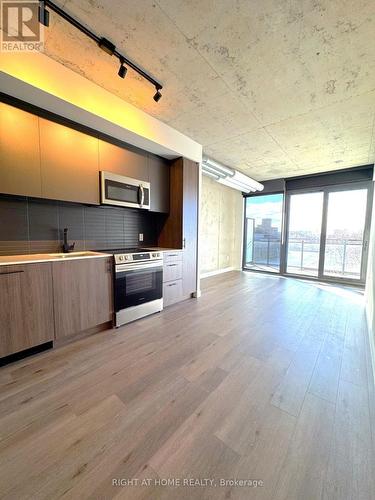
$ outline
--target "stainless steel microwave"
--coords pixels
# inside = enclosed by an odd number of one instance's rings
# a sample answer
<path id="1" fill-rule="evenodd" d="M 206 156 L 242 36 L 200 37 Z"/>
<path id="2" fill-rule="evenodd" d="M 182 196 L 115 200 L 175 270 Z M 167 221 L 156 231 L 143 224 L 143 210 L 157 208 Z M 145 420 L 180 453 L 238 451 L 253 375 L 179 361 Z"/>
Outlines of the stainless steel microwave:
<path id="1" fill-rule="evenodd" d="M 101 202 L 103 204 L 120 206 L 146 209 L 150 209 L 150 183 L 132 178 L 119 175 L 108 172 L 102 171 L 100 173 L 100 180 Z"/>

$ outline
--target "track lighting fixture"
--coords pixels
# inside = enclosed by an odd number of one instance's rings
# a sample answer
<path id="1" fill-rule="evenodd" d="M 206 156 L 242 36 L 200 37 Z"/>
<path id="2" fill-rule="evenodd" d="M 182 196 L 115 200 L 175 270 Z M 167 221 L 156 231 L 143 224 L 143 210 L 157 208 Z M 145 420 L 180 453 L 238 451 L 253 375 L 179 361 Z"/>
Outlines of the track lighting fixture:
<path id="1" fill-rule="evenodd" d="M 115 52 L 116 48 L 114 44 L 106 38 L 102 37 L 99 41 L 98 44 L 101 49 L 108 54 L 112 56 Z"/>
<path id="2" fill-rule="evenodd" d="M 120 67 L 117 74 L 122 78 L 125 78 L 127 71 L 129 67 L 149 82 L 156 88 L 156 92 L 153 98 L 157 103 L 162 97 L 161 91 L 163 87 L 161 84 L 137 65 L 128 59 L 116 49 L 116 46 L 109 40 L 104 37 L 100 37 L 94 33 L 88 28 L 73 17 L 60 7 L 50 0 L 44 0 L 39 2 L 39 22 L 45 26 L 49 27 L 49 11 L 45 9 L 47 7 L 81 32 L 96 43 L 99 47 L 109 55 L 117 57 L 120 62 Z"/>
<path id="3" fill-rule="evenodd" d="M 121 58 L 120 60 L 121 64 L 118 72 L 118 76 L 124 79 L 127 73 L 127 68 L 124 64 L 124 62 Z"/>
<path id="4" fill-rule="evenodd" d="M 49 12 L 50 11 L 46 10 L 44 2 L 40 2 L 39 7 L 39 22 L 44 25 L 44 26 L 49 27 Z"/>
<path id="5" fill-rule="evenodd" d="M 162 95 L 160 91 L 161 90 L 157 88 L 157 91 L 153 97 L 153 100 L 154 98 L 155 102 L 159 102 L 160 98 L 161 100 Z"/>

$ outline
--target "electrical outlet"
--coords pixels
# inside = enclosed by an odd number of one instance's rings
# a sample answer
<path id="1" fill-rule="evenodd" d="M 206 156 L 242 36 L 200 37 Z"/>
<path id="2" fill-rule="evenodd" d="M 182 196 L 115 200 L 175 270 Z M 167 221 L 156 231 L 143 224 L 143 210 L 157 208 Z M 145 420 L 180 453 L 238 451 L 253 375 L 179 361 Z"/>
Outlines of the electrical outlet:
<path id="1" fill-rule="evenodd" d="M 139 241 L 142 242 L 143 242 L 143 233 L 139 233 Z"/>

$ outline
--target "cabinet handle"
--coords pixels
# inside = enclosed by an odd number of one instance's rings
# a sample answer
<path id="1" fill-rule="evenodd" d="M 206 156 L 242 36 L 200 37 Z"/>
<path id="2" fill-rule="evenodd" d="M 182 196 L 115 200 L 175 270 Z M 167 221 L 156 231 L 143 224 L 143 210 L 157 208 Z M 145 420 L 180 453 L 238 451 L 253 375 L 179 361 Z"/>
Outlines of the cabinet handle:
<path id="1" fill-rule="evenodd" d="M 6 275 L 17 274 L 25 272 L 22 270 L 18 270 L 20 271 L 14 271 L 4 272 L 0 272 L 0 275 Z"/>
<path id="2" fill-rule="evenodd" d="M 186 238 L 183 238 L 183 247 L 185 250 L 186 246 Z"/>
<path id="3" fill-rule="evenodd" d="M 172 257 L 178 257 L 178 254 L 170 254 L 167 256 Z"/>
<path id="4" fill-rule="evenodd" d="M 175 267 L 178 265 L 176 264 L 167 264 L 167 267 Z"/>
<path id="5" fill-rule="evenodd" d="M 174 286 L 176 286 L 176 283 L 174 283 L 166 285 L 169 287 Z"/>

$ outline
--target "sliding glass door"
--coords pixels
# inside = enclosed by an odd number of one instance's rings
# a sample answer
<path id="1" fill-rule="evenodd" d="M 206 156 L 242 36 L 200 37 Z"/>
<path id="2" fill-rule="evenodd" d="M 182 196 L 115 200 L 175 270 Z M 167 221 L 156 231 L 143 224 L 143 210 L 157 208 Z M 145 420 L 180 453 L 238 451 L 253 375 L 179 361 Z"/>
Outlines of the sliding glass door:
<path id="1" fill-rule="evenodd" d="M 269 195 L 260 195 L 246 198 L 245 207 L 245 233 L 244 256 L 244 268 L 253 270 L 273 272 L 278 273 L 280 270 L 280 255 L 282 230 L 283 198 L 283 194 L 271 194 Z"/>
<path id="2" fill-rule="evenodd" d="M 323 204 L 324 192 L 314 192 L 309 193 L 291 194 L 289 200 L 289 216 L 287 254 L 287 273 L 309 276 L 319 276 L 319 262 L 321 243 Z"/>
<path id="3" fill-rule="evenodd" d="M 366 216 L 367 200 L 368 194 L 367 189 L 359 189 L 357 190 L 333 192 L 328 193 L 327 222 L 324 255 L 324 265 L 323 276 L 360 280 L 363 266 L 364 252 L 365 247 L 364 242 Z"/>
<path id="4" fill-rule="evenodd" d="M 290 193 L 287 197 L 287 223 L 285 257 L 284 269 L 287 274 L 339 281 L 350 281 L 365 282 L 365 277 L 370 216 L 369 187 L 363 184 L 356 187 L 341 186 L 329 187 L 314 191 Z"/>

